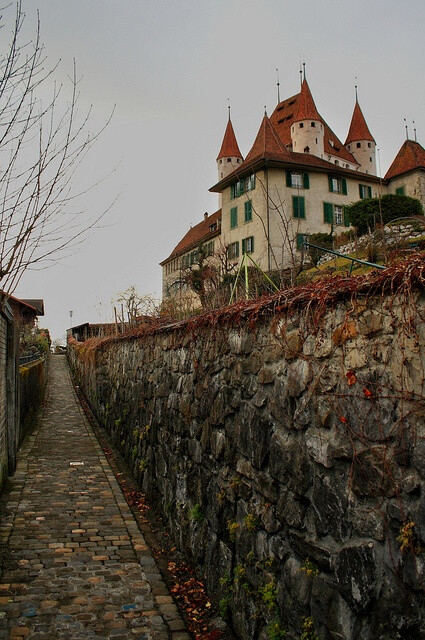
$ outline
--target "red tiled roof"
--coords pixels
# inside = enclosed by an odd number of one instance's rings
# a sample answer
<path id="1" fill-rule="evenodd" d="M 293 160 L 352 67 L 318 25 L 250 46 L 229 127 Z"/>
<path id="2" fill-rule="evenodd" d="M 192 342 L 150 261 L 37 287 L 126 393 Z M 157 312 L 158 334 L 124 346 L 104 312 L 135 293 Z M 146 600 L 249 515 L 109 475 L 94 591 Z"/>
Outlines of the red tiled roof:
<path id="1" fill-rule="evenodd" d="M 242 166 L 246 163 L 250 163 L 257 159 L 264 158 L 270 159 L 285 160 L 290 156 L 290 152 L 286 148 L 280 139 L 270 120 L 266 114 L 265 114 L 254 142 L 244 162 L 241 166 Z"/>
<path id="2" fill-rule="evenodd" d="M 321 120 L 320 116 L 315 105 L 313 98 L 306 79 L 302 81 L 301 91 L 299 95 L 297 110 L 295 115 L 294 122 L 310 119 L 313 120 Z"/>
<path id="3" fill-rule="evenodd" d="M 394 177 L 419 168 L 425 169 L 425 150 L 418 142 L 411 140 L 406 140 L 403 144 L 386 174 L 384 179 L 390 179 Z"/>
<path id="4" fill-rule="evenodd" d="M 237 169 L 214 185 L 208 190 L 211 192 L 220 192 L 233 182 L 257 170 L 263 166 L 266 160 L 270 161 L 270 166 L 283 166 L 284 168 L 289 166 L 290 170 L 301 168 L 323 170 L 330 174 L 338 174 L 345 175 L 359 179 L 367 179 L 368 181 L 379 182 L 380 178 L 371 174 L 365 174 L 357 170 L 352 169 L 348 169 L 341 165 L 336 166 L 334 163 L 306 153 L 299 153 L 286 150 L 289 155 L 278 157 L 259 157 L 253 158 L 250 163 L 247 158 Z"/>
<path id="5" fill-rule="evenodd" d="M 190 229 L 175 247 L 168 258 L 167 258 L 160 263 L 161 266 L 165 264 L 169 261 L 193 248 L 197 247 L 199 243 L 207 240 L 219 234 L 220 233 L 221 213 L 221 209 L 216 212 L 206 217 L 199 223 Z M 217 224 L 217 229 L 213 231 L 210 230 L 210 226 Z"/>
<path id="6" fill-rule="evenodd" d="M 238 145 L 231 121 L 229 117 L 220 151 L 217 157 L 217 161 L 221 158 L 228 157 L 236 157 L 241 158 L 243 157 L 239 149 Z"/>
<path id="7" fill-rule="evenodd" d="M 299 93 L 279 103 L 270 118 L 270 120 L 284 145 L 288 148 L 292 148 L 291 127 L 295 120 L 298 111 L 301 93 Z M 358 163 L 350 152 L 346 148 L 320 115 L 318 113 L 318 118 L 324 127 L 324 150 L 325 154 L 332 155 L 343 160 L 354 164 L 358 166 Z"/>
<path id="8" fill-rule="evenodd" d="M 353 112 L 352 118 L 349 130 L 345 143 L 347 145 L 354 141 L 367 140 L 376 143 L 367 125 L 363 114 L 357 99 L 355 105 Z"/>

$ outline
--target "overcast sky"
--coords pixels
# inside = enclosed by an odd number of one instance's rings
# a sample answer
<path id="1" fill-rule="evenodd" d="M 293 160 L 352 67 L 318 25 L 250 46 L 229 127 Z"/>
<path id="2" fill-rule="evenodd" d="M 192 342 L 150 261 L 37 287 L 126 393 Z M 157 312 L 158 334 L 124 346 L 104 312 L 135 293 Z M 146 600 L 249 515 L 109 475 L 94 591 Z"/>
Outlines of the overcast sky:
<path id="1" fill-rule="evenodd" d="M 35 11 L 39 8 L 42 37 L 50 64 L 62 59 L 56 76 L 66 81 L 75 57 L 80 75 L 81 107 L 93 104 L 92 131 L 101 125 L 116 104 L 113 120 L 85 162 L 84 176 L 110 175 L 103 184 L 83 198 L 88 217 L 101 212 L 118 196 L 117 201 L 99 230 L 78 250 L 47 270 L 27 272 L 15 295 L 23 297 L 39 297 L 45 300 L 46 315 L 39 324 L 49 327 L 54 339 L 63 336 L 70 323 L 69 311 L 73 311 L 72 324 L 112 320 L 110 299 L 133 284 L 142 293 L 161 295 L 161 262 L 193 223 L 200 222 L 205 211 L 212 213 L 217 209 L 217 195 L 207 191 L 217 181 L 216 159 L 227 120 L 227 105 L 230 98 L 233 125 L 243 155 L 247 154 L 260 124 L 266 105 L 270 115 L 277 103 L 276 72 L 279 68 L 281 100 L 298 92 L 300 58 L 306 62 L 308 81 L 319 112 L 344 143 L 354 104 L 354 85 L 357 78 L 360 105 L 379 148 L 383 175 L 405 139 L 404 118 L 416 125 L 419 143 L 425 144 L 424 24 L 425 6 L 424 0 L 356 0 L 303 0 L 48 0 L 24 0 L 27 29 L 35 28 Z M 4 48 L 7 34 L 2 30 L 0 42 Z"/>

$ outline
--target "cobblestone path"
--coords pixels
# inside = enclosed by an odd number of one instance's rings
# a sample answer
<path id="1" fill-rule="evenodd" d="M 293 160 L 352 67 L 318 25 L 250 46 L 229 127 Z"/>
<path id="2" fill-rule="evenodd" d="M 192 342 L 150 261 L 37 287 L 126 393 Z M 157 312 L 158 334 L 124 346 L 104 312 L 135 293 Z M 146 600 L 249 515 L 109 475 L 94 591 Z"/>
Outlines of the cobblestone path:
<path id="1" fill-rule="evenodd" d="M 48 640 L 102 638 L 161 640 L 189 640 L 182 621 L 162 580 L 153 558 L 129 509 L 107 461 L 75 396 L 70 380 L 65 356 L 52 356 L 47 401 L 38 430 L 29 437 L 21 451 L 17 471 L 11 482 L 11 488 L 0 525 L 0 638 L 25 638 Z"/>

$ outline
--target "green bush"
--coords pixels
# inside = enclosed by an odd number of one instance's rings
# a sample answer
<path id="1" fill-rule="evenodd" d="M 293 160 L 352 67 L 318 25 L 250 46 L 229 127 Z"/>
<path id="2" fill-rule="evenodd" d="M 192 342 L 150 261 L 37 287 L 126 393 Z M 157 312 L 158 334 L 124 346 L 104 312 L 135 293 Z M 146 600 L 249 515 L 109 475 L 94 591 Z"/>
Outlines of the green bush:
<path id="1" fill-rule="evenodd" d="M 316 233 L 309 235 L 308 242 L 319 246 L 328 249 L 333 249 L 333 237 L 332 233 Z M 317 265 L 320 259 L 325 253 L 314 248 L 310 246 L 309 251 L 309 255 L 312 263 L 315 267 Z"/>
<path id="2" fill-rule="evenodd" d="M 396 194 L 386 194 L 381 199 L 375 198 L 363 199 L 346 207 L 344 211 L 348 214 L 351 224 L 356 228 L 359 235 L 365 234 L 369 230 L 374 231 L 377 225 L 381 224 L 381 212 L 382 214 L 382 222 L 385 224 L 398 218 L 408 217 L 420 215 L 424 215 L 423 208 L 419 200 L 407 196 Z"/>

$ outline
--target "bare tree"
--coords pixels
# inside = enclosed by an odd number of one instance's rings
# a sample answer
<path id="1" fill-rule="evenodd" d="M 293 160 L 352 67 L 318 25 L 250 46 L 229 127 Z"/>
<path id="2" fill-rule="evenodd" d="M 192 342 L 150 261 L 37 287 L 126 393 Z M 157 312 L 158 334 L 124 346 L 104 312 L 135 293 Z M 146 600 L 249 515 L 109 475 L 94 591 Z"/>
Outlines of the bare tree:
<path id="1" fill-rule="evenodd" d="M 136 287 L 132 285 L 124 291 L 117 294 L 116 302 L 120 304 L 121 310 L 117 312 L 117 317 L 121 323 L 128 323 L 128 327 L 134 327 L 142 316 L 153 318 L 159 316 L 159 303 L 151 294 L 139 294 Z"/>
<path id="2" fill-rule="evenodd" d="M 77 169 L 104 128 L 93 135 L 87 132 L 91 109 L 83 115 L 78 114 L 78 79 L 74 61 L 73 75 L 69 78 L 69 93 L 65 97 L 65 87 L 55 85 L 53 77 L 56 67 L 46 69 L 44 48 L 40 36 L 40 23 L 38 15 L 33 40 L 24 41 L 23 25 L 25 18 L 21 0 L 18 0 L 9 44 L 6 53 L 0 57 L 0 288 L 6 295 L 13 292 L 27 268 L 57 259 L 64 250 L 76 245 L 90 229 L 96 226 L 105 211 L 89 220 L 78 209 L 77 198 L 87 191 L 76 191 L 73 179 Z M 5 16 L 0 16 L 4 36 L 10 27 Z"/>

